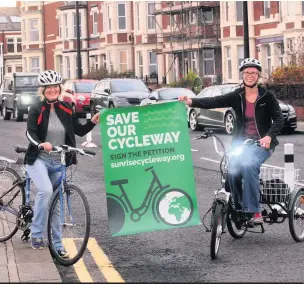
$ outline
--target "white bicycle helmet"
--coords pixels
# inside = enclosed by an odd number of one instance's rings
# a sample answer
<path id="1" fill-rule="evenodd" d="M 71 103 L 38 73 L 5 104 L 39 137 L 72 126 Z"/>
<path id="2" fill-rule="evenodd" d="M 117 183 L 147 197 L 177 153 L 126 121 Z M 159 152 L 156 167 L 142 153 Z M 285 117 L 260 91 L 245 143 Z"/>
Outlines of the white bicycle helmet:
<path id="1" fill-rule="evenodd" d="M 40 86 L 41 86 L 60 85 L 62 83 L 62 79 L 61 75 L 57 72 L 53 70 L 47 70 L 39 74 L 38 78 L 38 82 Z"/>
<path id="2" fill-rule="evenodd" d="M 256 59 L 252 58 L 247 58 L 245 59 L 241 62 L 241 63 L 239 67 L 239 71 L 241 72 L 242 71 L 246 68 L 250 67 L 254 67 L 258 69 L 261 73 L 262 69 L 262 67 L 260 62 Z"/>

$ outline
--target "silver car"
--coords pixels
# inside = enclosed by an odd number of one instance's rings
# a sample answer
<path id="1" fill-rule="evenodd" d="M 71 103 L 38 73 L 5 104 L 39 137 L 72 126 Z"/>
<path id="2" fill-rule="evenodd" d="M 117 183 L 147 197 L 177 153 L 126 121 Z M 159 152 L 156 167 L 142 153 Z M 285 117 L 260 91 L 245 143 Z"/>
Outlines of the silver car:
<path id="1" fill-rule="evenodd" d="M 194 108 L 190 107 L 188 110 L 188 120 L 190 128 L 194 131 L 198 130 L 203 127 L 218 127 L 224 129 L 228 135 L 233 134 L 235 123 L 235 111 L 231 108 L 227 108 L 205 109 Z M 283 132 L 289 133 L 289 134 L 293 133 L 297 126 L 297 118 L 295 110 L 292 106 L 281 101 L 279 101 L 284 117 L 284 127 Z M 214 85 L 206 88 L 201 91 L 197 96 L 198 98 L 202 98 L 219 96 L 224 95 L 235 90 L 241 86 L 238 84 L 227 84 L 225 85 Z"/>

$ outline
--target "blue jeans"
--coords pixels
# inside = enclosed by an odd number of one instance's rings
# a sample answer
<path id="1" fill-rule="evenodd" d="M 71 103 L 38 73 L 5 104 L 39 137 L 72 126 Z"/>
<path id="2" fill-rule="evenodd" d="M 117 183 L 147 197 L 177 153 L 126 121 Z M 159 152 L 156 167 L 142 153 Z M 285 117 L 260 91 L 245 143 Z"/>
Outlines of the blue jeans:
<path id="1" fill-rule="evenodd" d="M 51 160 L 37 158 L 33 165 L 26 165 L 26 169 L 29 176 L 35 185 L 38 191 L 35 199 L 34 214 L 33 220 L 31 226 L 31 233 L 32 237 L 37 238 L 43 238 L 43 234 L 46 228 L 47 222 L 49 204 L 51 197 L 53 193 L 53 186 L 61 175 L 61 172 L 52 172 L 56 169 L 60 167 L 60 162 Z M 60 208 L 59 201 L 52 218 L 53 221 L 52 226 L 52 230 L 53 242 L 55 249 L 63 248 L 61 241 L 62 235 L 60 223 Z"/>
<path id="2" fill-rule="evenodd" d="M 244 152 L 238 156 L 232 156 L 229 161 L 228 170 L 228 179 L 230 188 L 233 196 L 236 209 L 244 212 L 255 213 L 260 212 L 260 183 L 259 179 L 260 169 L 261 165 L 271 156 L 274 150 L 272 149 L 267 149 L 254 145 L 244 149 Z"/>

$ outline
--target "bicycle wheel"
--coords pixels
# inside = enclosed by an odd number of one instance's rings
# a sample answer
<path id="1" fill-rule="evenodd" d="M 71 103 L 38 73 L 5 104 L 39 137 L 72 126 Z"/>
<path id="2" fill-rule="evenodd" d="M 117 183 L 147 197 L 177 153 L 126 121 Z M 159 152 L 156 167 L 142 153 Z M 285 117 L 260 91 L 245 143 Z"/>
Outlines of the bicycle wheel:
<path id="1" fill-rule="evenodd" d="M 302 242 L 304 239 L 304 191 L 300 190 L 295 197 L 292 202 L 291 210 L 288 212 L 289 216 L 289 226 L 290 232 L 293 238 L 296 242 Z"/>
<path id="2" fill-rule="evenodd" d="M 236 223 L 238 221 L 234 220 L 233 221 L 232 215 L 234 212 L 230 213 L 229 213 L 227 217 L 227 227 L 230 234 L 233 238 L 239 239 L 243 237 L 246 232 L 246 227 L 243 227 L 241 223 L 242 222 Z"/>
<path id="3" fill-rule="evenodd" d="M 64 266 L 69 266 L 74 264 L 82 257 L 87 245 L 90 233 L 90 212 L 87 200 L 83 192 L 77 187 L 73 185 L 66 185 L 62 194 L 62 206 L 60 206 L 60 202 L 59 187 L 54 193 L 50 202 L 50 208 L 48 218 L 47 230 L 48 234 L 49 247 L 51 254 L 58 262 L 60 264 Z M 65 248 L 69 254 L 69 258 L 63 258 L 58 253 L 58 249 Z M 60 208 L 64 208 L 62 213 Z M 60 242 L 60 236 L 62 237 Z"/>
<path id="4" fill-rule="evenodd" d="M 157 196 L 153 202 L 153 205 L 156 200 L 156 207 L 155 207 L 158 219 L 164 223 L 171 226 L 178 226 L 186 224 L 191 218 L 193 214 L 193 202 L 189 194 L 182 190 L 176 188 L 172 188 L 164 191 L 158 196 Z"/>
<path id="5" fill-rule="evenodd" d="M 223 226 L 222 226 L 224 221 L 223 204 L 219 203 L 216 203 L 215 206 L 214 212 L 212 212 L 211 229 L 211 238 L 210 251 L 211 259 L 215 260 L 218 254 L 221 240 Z"/>
<path id="6" fill-rule="evenodd" d="M 25 195 L 24 188 L 17 185 L 14 189 L 5 195 L 0 199 L 0 243 L 8 240 L 14 236 L 18 230 L 17 220 L 17 216 L 19 211 L 19 207 L 25 204 Z M 4 168 L 0 168 L 0 196 L 1 196 L 12 187 L 15 181 L 20 178 L 19 174 L 14 170 L 10 168 L 6 167 Z"/>
<path id="7" fill-rule="evenodd" d="M 118 233 L 123 228 L 125 221 L 125 211 L 127 212 L 128 211 L 125 204 L 120 198 L 113 194 L 107 194 L 106 198 L 107 198 L 108 221 L 109 228 L 112 235 L 114 235 Z"/>

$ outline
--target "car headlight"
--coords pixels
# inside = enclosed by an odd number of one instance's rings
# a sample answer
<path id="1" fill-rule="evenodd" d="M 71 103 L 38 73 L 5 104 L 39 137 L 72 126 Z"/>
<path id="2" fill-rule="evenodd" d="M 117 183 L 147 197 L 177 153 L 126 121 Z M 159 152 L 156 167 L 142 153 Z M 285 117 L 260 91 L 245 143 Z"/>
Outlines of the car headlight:
<path id="1" fill-rule="evenodd" d="M 31 102 L 31 97 L 29 96 L 21 96 L 21 104 L 30 104 Z"/>
<path id="2" fill-rule="evenodd" d="M 78 96 L 78 100 L 81 101 L 85 101 L 85 97 L 83 96 Z"/>
<path id="3" fill-rule="evenodd" d="M 289 105 L 289 114 L 291 115 L 295 115 L 296 113 L 294 107 L 293 107 Z"/>

